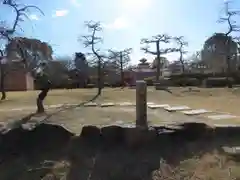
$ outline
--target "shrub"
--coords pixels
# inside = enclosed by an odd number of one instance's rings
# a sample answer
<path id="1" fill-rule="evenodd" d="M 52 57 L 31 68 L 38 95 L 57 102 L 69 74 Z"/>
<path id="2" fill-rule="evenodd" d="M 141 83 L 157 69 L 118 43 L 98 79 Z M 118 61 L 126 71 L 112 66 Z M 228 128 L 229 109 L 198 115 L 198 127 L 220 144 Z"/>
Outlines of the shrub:
<path id="1" fill-rule="evenodd" d="M 184 77 L 186 78 L 171 78 L 172 84 L 175 86 L 199 86 L 201 83 L 201 81 L 196 78 L 190 78 Z"/>
<path id="2" fill-rule="evenodd" d="M 206 79 L 202 81 L 202 85 L 205 87 L 226 87 L 228 84 L 227 78 L 225 77 L 219 77 L 215 78 L 211 77 L 212 78 L 206 78 Z M 234 82 L 233 78 L 232 78 L 229 79 L 232 85 Z"/>
<path id="3" fill-rule="evenodd" d="M 104 87 L 111 87 L 111 85 L 109 83 L 105 82 L 104 85 Z"/>
<path id="4" fill-rule="evenodd" d="M 86 88 L 93 88 L 97 86 L 94 84 L 87 84 Z"/>

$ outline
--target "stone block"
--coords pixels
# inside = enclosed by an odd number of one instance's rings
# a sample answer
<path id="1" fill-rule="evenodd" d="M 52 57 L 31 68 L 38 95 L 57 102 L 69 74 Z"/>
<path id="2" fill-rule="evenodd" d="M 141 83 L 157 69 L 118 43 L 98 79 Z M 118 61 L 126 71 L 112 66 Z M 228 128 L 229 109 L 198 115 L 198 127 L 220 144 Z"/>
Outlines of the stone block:
<path id="1" fill-rule="evenodd" d="M 124 131 L 125 142 L 128 147 L 134 148 L 138 148 L 138 147 L 152 143 L 157 137 L 157 131 L 153 129 L 149 129 L 133 128 L 125 128 Z"/>
<path id="2" fill-rule="evenodd" d="M 100 128 L 96 127 L 98 126 L 94 126 L 88 125 L 90 126 L 85 126 L 83 127 L 81 132 L 80 137 L 85 139 L 88 140 L 99 140 L 101 136 L 101 132 Z"/>
<path id="3" fill-rule="evenodd" d="M 104 141 L 107 143 L 111 144 L 115 143 L 113 144 L 121 143 L 123 140 L 123 128 L 119 126 L 111 125 L 113 126 L 107 126 L 102 128 L 101 131 L 102 136 Z"/>

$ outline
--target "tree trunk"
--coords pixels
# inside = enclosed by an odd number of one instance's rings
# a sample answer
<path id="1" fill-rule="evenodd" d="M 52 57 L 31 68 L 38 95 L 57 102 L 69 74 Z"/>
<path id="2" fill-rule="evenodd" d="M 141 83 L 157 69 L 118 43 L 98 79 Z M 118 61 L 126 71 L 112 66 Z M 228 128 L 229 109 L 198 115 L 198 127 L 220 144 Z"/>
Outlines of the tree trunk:
<path id="1" fill-rule="evenodd" d="M 97 93 L 98 96 L 101 95 L 102 91 L 102 73 L 101 68 L 102 70 L 101 65 L 102 67 L 101 60 L 99 60 L 98 63 L 98 83 L 97 81 L 98 85 L 98 95 Z"/>
<path id="2" fill-rule="evenodd" d="M 183 56 L 181 52 L 180 53 L 180 61 L 182 68 L 182 73 L 186 72 L 185 71 L 184 63 L 183 58 Z"/>
<path id="3" fill-rule="evenodd" d="M 0 74 L 1 77 L 0 82 L 1 80 L 0 85 L 0 89 L 2 96 L 1 95 L 1 100 L 5 100 L 6 98 L 5 83 L 5 70 L 3 66 L 4 65 L 0 65 L 0 69 L 1 75 Z"/>
<path id="4" fill-rule="evenodd" d="M 157 41 L 156 44 L 157 54 L 157 58 L 156 73 L 156 82 L 160 81 L 159 80 L 160 72 L 160 51 L 159 47 L 160 49 L 159 43 L 161 42 Z"/>
<path id="5" fill-rule="evenodd" d="M 227 54 L 226 59 L 227 69 L 227 73 L 226 77 L 227 79 L 227 84 L 228 88 L 232 88 L 232 82 L 230 81 L 231 71 L 231 61 L 230 63 L 232 55 L 230 51 L 232 50 L 230 48 L 231 44 L 229 40 L 228 39 L 226 45 L 227 43 Z"/>
<path id="6" fill-rule="evenodd" d="M 185 68 L 183 63 L 182 65 L 182 72 L 183 74 L 185 72 Z"/>
<path id="7" fill-rule="evenodd" d="M 227 59 L 227 78 L 226 76 L 227 80 L 227 84 L 228 88 L 232 88 L 232 86 L 233 88 L 232 83 L 230 79 L 231 75 L 231 71 L 230 58 L 228 54 Z"/>
<path id="8" fill-rule="evenodd" d="M 6 100 L 6 91 L 3 89 L 1 89 L 1 95 L 2 93 L 1 98 L 1 100 Z"/>
<path id="9" fill-rule="evenodd" d="M 49 92 L 50 88 L 49 87 L 47 88 L 42 89 L 38 96 L 37 101 L 37 113 L 41 113 L 45 112 L 44 105 L 43 107 L 43 102 L 46 97 L 48 92 Z"/>
<path id="10" fill-rule="evenodd" d="M 41 91 L 38 96 L 37 101 L 37 113 L 41 113 L 45 112 L 45 110 L 43 104 L 44 99 L 46 98 L 48 93 L 50 89 L 51 83 L 48 79 L 47 82 L 44 82 L 43 87 L 41 90 Z"/>
<path id="11" fill-rule="evenodd" d="M 121 78 L 121 85 L 123 89 L 125 86 L 124 79 L 123 66 L 123 59 L 122 52 L 120 52 L 120 64 Z"/>

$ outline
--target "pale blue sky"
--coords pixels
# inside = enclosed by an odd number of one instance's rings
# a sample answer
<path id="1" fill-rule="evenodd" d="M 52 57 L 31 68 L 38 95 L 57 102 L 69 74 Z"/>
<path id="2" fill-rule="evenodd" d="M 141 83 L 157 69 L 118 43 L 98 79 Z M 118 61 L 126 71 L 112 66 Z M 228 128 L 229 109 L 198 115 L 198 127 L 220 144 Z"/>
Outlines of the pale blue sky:
<path id="1" fill-rule="evenodd" d="M 104 32 L 98 34 L 104 37 L 104 43 L 100 47 L 104 50 L 111 48 L 120 49 L 129 48 L 133 48 L 132 60 L 134 64 L 142 57 L 147 57 L 151 62 L 151 57 L 145 55 L 140 50 L 140 39 L 161 33 L 167 33 L 173 36 L 178 36 L 183 35 L 189 43 L 188 51 L 192 52 L 200 50 L 206 38 L 215 32 L 224 31 L 224 26 L 216 23 L 223 11 L 223 0 L 50 0 L 52 1 L 35 0 L 34 4 L 41 8 L 44 12 L 46 16 L 42 16 L 34 11 L 29 14 L 33 21 L 26 21 L 21 25 L 24 30 L 21 34 L 30 37 L 34 37 L 50 43 L 53 47 L 55 55 L 59 56 L 64 55 L 72 55 L 77 51 L 86 52 L 87 51 L 77 40 L 79 36 L 89 33 L 84 26 L 84 21 L 88 20 L 101 21 L 104 26 Z M 9 23 L 12 16 L 10 9 L 7 9 L 1 5 L 0 10 L 0 19 L 9 19 Z M 169 60 L 175 60 L 179 57 L 176 54 L 168 55 Z M 235 1 L 230 7 L 240 8 L 240 2 Z M 33 0 L 21 0 L 21 2 L 32 4 Z"/>

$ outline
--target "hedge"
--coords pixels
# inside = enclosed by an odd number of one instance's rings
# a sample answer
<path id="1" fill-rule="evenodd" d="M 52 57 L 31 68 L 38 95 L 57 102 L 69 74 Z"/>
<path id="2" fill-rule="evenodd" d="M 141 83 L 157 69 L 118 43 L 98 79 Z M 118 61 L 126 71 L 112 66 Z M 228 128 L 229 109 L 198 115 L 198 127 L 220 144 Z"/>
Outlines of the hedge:
<path id="1" fill-rule="evenodd" d="M 207 87 L 226 87 L 228 85 L 228 81 L 226 77 L 222 77 L 214 78 L 210 77 L 212 78 L 206 78 L 206 79 L 202 81 L 202 86 Z M 233 78 L 229 78 L 230 83 L 232 84 L 236 83 L 235 82 Z"/>
<path id="2" fill-rule="evenodd" d="M 193 78 L 173 78 L 169 80 L 171 81 L 173 86 L 199 86 L 201 85 L 201 81 L 199 79 Z"/>

